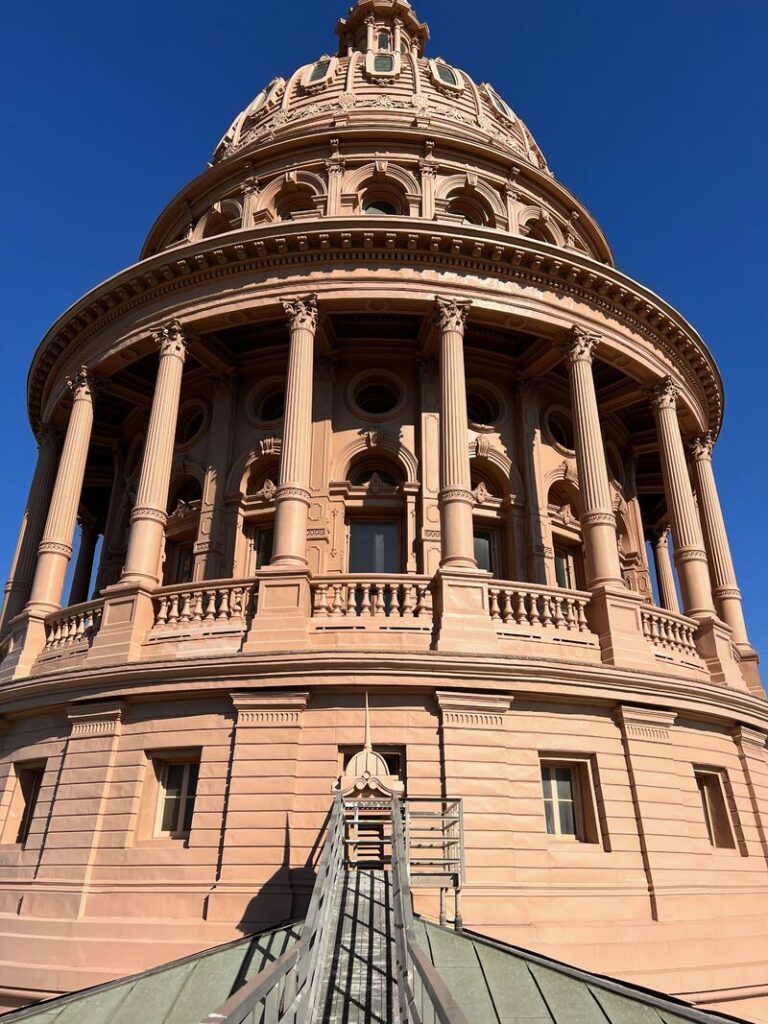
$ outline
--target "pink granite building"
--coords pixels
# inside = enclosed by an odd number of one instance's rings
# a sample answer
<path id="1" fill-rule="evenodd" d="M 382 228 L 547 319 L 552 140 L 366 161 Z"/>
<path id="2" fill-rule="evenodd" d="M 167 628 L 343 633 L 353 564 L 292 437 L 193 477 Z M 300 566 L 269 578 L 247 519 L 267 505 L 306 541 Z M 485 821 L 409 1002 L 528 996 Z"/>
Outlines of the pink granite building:
<path id="1" fill-rule="evenodd" d="M 596 220 L 551 172 L 531 133 L 495 89 L 427 51 L 429 32 L 406 0 L 360 0 L 337 25 L 337 47 L 262 90 L 222 137 L 209 166 L 172 200 L 151 229 L 139 262 L 92 290 L 56 321 L 33 356 L 27 404 L 40 449 L 3 605 L 0 686 L 0 1005 L 8 1008 L 124 975 L 301 915 L 312 887 L 312 864 L 332 796 L 362 745 L 367 692 L 373 745 L 406 795 L 463 797 L 466 856 L 463 921 L 472 930 L 753 1020 L 768 1021 L 768 710 L 747 632 L 711 463 L 723 411 L 723 382 L 704 342 L 676 309 L 617 270 Z M 420 909 L 437 917 L 437 897 L 425 891 Z"/>

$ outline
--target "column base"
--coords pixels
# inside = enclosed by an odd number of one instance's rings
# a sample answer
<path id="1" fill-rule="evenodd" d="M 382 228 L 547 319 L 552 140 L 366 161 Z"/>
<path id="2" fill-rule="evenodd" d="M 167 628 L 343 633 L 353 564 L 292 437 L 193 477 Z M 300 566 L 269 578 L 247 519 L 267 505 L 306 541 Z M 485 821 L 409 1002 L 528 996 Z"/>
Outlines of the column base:
<path id="1" fill-rule="evenodd" d="M 259 578 L 256 611 L 243 647 L 243 654 L 310 647 L 309 622 L 311 612 L 310 571 L 304 568 L 277 568 L 273 570 L 267 568 Z"/>
<path id="2" fill-rule="evenodd" d="M 743 678 L 750 693 L 764 699 L 768 699 L 759 674 L 759 657 L 756 651 L 748 645 L 737 644 L 736 647 L 740 656 L 739 667 Z"/>
<path id="3" fill-rule="evenodd" d="M 709 616 L 698 619 L 698 626 L 695 639 L 696 647 L 699 654 L 705 662 L 712 681 L 743 691 L 749 690 L 748 684 L 744 677 L 734 654 L 731 628 L 715 617 Z"/>
<path id="4" fill-rule="evenodd" d="M 432 649 L 439 651 L 498 653 L 500 648 L 495 626 L 490 616 L 488 584 L 491 577 L 489 573 L 475 569 L 464 569 L 441 567 L 431 581 L 430 588 L 433 594 L 434 626 Z"/>
<path id="5" fill-rule="evenodd" d="M 154 623 L 155 613 L 152 598 L 152 591 L 140 584 L 130 583 L 119 583 L 105 589 L 102 622 L 86 660 L 89 666 L 138 661 L 141 657 L 143 644 Z"/>
<path id="6" fill-rule="evenodd" d="M 45 624 L 46 612 L 29 609 L 24 611 L 9 623 L 9 629 L 6 641 L 8 646 L 7 653 L 0 664 L 0 684 L 29 676 L 37 659 L 44 649 L 46 641 Z"/>
<path id="7" fill-rule="evenodd" d="M 592 590 L 592 594 L 587 611 L 588 622 L 591 630 L 598 635 L 601 651 L 601 659 L 604 664 L 620 667 L 649 668 L 658 668 L 652 649 L 643 634 L 641 610 L 645 605 L 643 595 L 629 590 L 601 586 Z"/>

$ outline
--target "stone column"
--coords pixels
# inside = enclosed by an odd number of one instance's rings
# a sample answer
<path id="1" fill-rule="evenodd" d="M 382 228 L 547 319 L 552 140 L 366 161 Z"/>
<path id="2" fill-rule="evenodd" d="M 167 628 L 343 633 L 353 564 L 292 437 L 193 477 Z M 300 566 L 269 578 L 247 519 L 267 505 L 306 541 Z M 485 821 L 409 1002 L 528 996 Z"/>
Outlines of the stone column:
<path id="1" fill-rule="evenodd" d="M 440 333 L 440 490 L 439 495 L 442 551 L 441 566 L 475 569 L 472 514 L 474 501 L 471 489 L 470 468 L 468 450 L 468 425 L 466 405 L 466 385 L 463 346 L 465 324 L 471 303 L 437 297 L 435 319 Z"/>
<path id="2" fill-rule="evenodd" d="M 194 550 L 194 581 L 224 578 L 224 562 L 225 531 L 224 514 L 224 493 L 231 449 L 237 381 L 234 372 L 224 374 L 213 380 L 211 424 L 208 439 L 206 457 L 206 471 L 202 491 L 202 498 L 198 529 Z"/>
<path id="3" fill-rule="evenodd" d="M 433 220 L 435 216 L 435 191 L 438 165 L 432 156 L 434 143 L 427 142 L 426 156 L 419 163 L 422 193 L 422 218 L 429 220 Z"/>
<path id="4" fill-rule="evenodd" d="M 706 553 L 689 477 L 676 409 L 677 389 L 671 378 L 667 377 L 652 391 L 651 400 L 656 420 L 664 485 L 674 542 L 674 558 L 677 568 L 685 614 L 694 618 L 711 617 L 714 612 Z"/>
<path id="5" fill-rule="evenodd" d="M 173 319 L 152 334 L 160 352 L 159 364 L 136 501 L 131 516 L 131 530 L 125 566 L 120 583 L 128 583 L 156 585 L 160 581 L 158 572 L 167 516 L 167 507 L 184 363 L 188 346 L 188 340 L 179 321 Z"/>
<path id="6" fill-rule="evenodd" d="M 575 326 L 570 331 L 565 347 L 568 366 L 575 437 L 576 457 L 582 508 L 581 521 L 587 568 L 587 587 L 609 586 L 623 588 L 623 583 L 618 553 L 615 516 L 613 511 L 592 369 L 594 351 L 600 340 L 600 336 Z"/>
<path id="7" fill-rule="evenodd" d="M 80 527 L 80 544 L 69 596 L 69 604 L 74 605 L 87 602 L 89 598 L 89 590 L 95 552 L 99 536 L 99 532 L 96 522 L 89 517 L 84 516 L 79 519 Z"/>
<path id="8" fill-rule="evenodd" d="M 707 434 L 693 440 L 690 445 L 698 503 L 713 588 L 713 594 L 721 617 L 732 630 L 734 643 L 749 646 L 742 605 L 741 595 L 737 582 L 726 530 L 714 476 L 712 462 L 713 439 Z"/>
<path id="9" fill-rule="evenodd" d="M 274 554 L 270 564 L 288 567 L 307 567 L 306 539 L 311 460 L 314 340 L 318 319 L 317 297 L 313 294 L 305 298 L 283 302 L 290 326 L 290 344 L 285 406 L 284 431 L 280 468 L 279 484 L 276 494 L 276 509 L 274 533 Z"/>
<path id="10" fill-rule="evenodd" d="M 540 408 L 541 402 L 539 389 L 536 382 L 528 378 L 519 378 L 517 389 L 517 421 L 520 449 L 520 464 L 522 468 L 525 488 L 526 514 L 525 572 L 521 580 L 541 584 L 551 582 L 547 576 L 547 565 L 553 563 L 553 551 L 547 544 L 546 497 L 541 486 L 540 460 L 541 440 Z"/>
<path id="11" fill-rule="evenodd" d="M 330 157 L 326 161 L 326 168 L 328 179 L 327 216 L 339 216 L 341 204 L 342 185 L 345 169 L 345 161 L 340 155 L 338 138 L 332 138 L 330 142 L 332 151 Z"/>
<path id="12" fill-rule="evenodd" d="M 83 367 L 68 382 L 74 400 L 42 540 L 29 605 L 39 615 L 59 609 L 68 565 L 71 555 L 78 508 L 80 501 L 94 417 L 93 397 L 94 381 L 87 368 Z"/>
<path id="13" fill-rule="evenodd" d="M 8 623 L 21 612 L 29 599 L 35 570 L 38 551 L 41 541 L 55 481 L 61 439 L 59 433 L 53 427 L 43 426 L 38 433 L 38 456 L 19 535 L 11 570 L 5 589 L 5 597 L 0 622 L 0 635 L 6 632 Z"/>
<path id="14" fill-rule="evenodd" d="M 675 613 L 679 613 L 679 606 L 673 571 L 669 551 L 669 527 L 650 531 L 650 538 L 653 550 L 660 604 L 665 609 Z"/>

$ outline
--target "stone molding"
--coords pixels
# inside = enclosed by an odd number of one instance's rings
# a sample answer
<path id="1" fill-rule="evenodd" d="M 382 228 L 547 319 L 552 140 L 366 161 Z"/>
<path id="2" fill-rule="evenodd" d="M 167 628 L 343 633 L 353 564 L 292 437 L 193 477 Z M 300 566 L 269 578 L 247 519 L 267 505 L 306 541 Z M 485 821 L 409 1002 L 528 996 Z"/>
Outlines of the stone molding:
<path id="1" fill-rule="evenodd" d="M 442 727 L 463 728 L 502 728 L 504 716 L 509 710 L 514 700 L 513 696 L 488 695 L 477 693 L 467 693 L 448 691 L 436 691 L 435 695 L 440 709 Z"/>
<path id="2" fill-rule="evenodd" d="M 122 717 L 125 710 L 125 704 L 121 702 L 106 704 L 73 704 L 67 706 L 67 718 L 72 723 L 70 737 L 106 735 L 112 735 L 120 733 L 122 722 Z"/>
<path id="3" fill-rule="evenodd" d="M 237 726 L 295 726 L 299 724 L 301 714 L 307 706 L 310 694 L 306 691 L 282 692 L 265 691 L 261 692 L 235 692 L 230 695 L 237 714 Z"/>
<path id="4" fill-rule="evenodd" d="M 743 725 L 738 725 L 732 731 L 732 735 L 735 741 L 743 747 L 747 747 L 765 754 L 767 748 L 766 743 L 768 740 L 768 733 Z"/>
<path id="5" fill-rule="evenodd" d="M 677 713 L 663 710 L 630 706 L 618 706 L 614 712 L 614 719 L 616 723 L 629 738 L 653 741 L 668 742 L 670 737 L 670 730 L 675 724 L 677 717 Z"/>

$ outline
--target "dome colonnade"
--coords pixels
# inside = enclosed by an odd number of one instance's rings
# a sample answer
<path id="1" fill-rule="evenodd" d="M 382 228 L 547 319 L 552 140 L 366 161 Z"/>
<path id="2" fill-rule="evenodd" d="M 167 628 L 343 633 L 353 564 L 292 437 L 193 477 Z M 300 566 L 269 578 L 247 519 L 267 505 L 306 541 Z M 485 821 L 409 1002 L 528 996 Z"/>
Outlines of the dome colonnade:
<path id="1" fill-rule="evenodd" d="M 724 404 L 715 362 L 693 327 L 663 300 L 620 272 L 594 218 L 552 174 L 528 129 L 493 88 L 425 50 L 429 32 L 404 0 L 361 0 L 338 25 L 339 50 L 270 83 L 230 125 L 207 168 L 172 200 L 151 229 L 140 260 L 77 301 L 48 332 L 32 361 L 27 403 L 40 450 L 3 606 L 0 672 L 0 933 L 0 995 L 4 1001 L 103 981 L 301 913 L 331 795 L 360 745 L 363 691 L 369 691 L 374 744 L 409 795 L 463 797 L 467 864 L 462 910 L 468 927 L 715 1005 L 763 998 L 768 859 L 768 712 L 746 626 L 711 462 Z M 552 780 L 573 794 L 556 802 Z"/>

